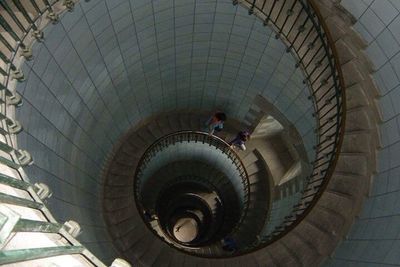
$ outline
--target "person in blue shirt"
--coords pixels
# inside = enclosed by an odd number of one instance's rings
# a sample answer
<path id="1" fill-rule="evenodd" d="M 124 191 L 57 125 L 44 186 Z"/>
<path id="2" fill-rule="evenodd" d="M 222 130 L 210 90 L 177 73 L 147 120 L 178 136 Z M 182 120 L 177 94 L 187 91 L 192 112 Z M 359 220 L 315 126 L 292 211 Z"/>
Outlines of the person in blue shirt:
<path id="1" fill-rule="evenodd" d="M 223 128 L 224 122 L 226 121 L 227 117 L 225 113 L 221 112 L 216 112 L 213 116 L 209 118 L 205 124 L 205 132 L 206 130 L 209 134 L 210 135 L 214 134 L 214 132 L 218 132 L 222 130 Z"/>

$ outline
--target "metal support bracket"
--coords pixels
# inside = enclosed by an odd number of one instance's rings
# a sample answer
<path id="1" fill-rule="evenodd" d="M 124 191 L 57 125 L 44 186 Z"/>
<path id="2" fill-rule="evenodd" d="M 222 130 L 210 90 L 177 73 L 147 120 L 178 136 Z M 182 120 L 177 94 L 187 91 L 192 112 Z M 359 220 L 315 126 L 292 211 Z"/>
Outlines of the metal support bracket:
<path id="1" fill-rule="evenodd" d="M 72 236 L 75 238 L 81 233 L 81 229 L 80 225 L 76 222 L 72 220 L 65 222 L 63 226 L 63 229 L 67 232 Z"/>
<path id="2" fill-rule="evenodd" d="M 112 262 L 110 267 L 131 267 L 131 264 L 127 262 L 127 261 L 120 258 L 117 258 Z"/>
<path id="3" fill-rule="evenodd" d="M 32 36 L 39 42 L 43 41 L 44 37 L 44 33 L 42 31 L 38 30 L 33 30 L 32 32 Z"/>
<path id="4" fill-rule="evenodd" d="M 11 134 L 17 134 L 22 131 L 23 127 L 22 126 L 18 121 L 8 118 L 7 117 L 6 122 L 8 126 L 8 132 Z"/>
<path id="5" fill-rule="evenodd" d="M 33 160 L 32 157 L 29 152 L 28 152 L 24 150 L 18 149 L 20 150 L 16 150 L 16 155 L 21 166 L 25 166 L 33 164 Z"/>
<path id="6" fill-rule="evenodd" d="M 46 184 L 42 183 L 35 183 L 34 185 L 34 189 L 40 199 L 43 200 L 50 198 L 52 196 L 52 192 L 48 186 Z"/>
<path id="7" fill-rule="evenodd" d="M 20 50 L 21 48 L 21 57 L 22 55 L 25 59 L 25 60 L 29 61 L 33 59 L 33 55 L 32 50 L 30 47 L 24 47 L 22 48 L 21 46 Z"/>
<path id="8" fill-rule="evenodd" d="M 54 12 L 55 11 L 51 11 L 47 14 L 47 18 L 53 23 L 51 24 L 57 24 L 59 21 L 59 15 Z"/>
<path id="9" fill-rule="evenodd" d="M 64 1 L 63 5 L 69 10 L 67 11 L 71 11 L 69 12 L 73 11 L 75 5 L 74 1 L 70 0 L 64 0 Z"/>
<path id="10" fill-rule="evenodd" d="M 22 105 L 22 98 L 20 94 L 16 92 L 15 92 L 13 93 L 12 94 L 12 95 L 6 97 L 7 101 L 8 106 L 9 105 L 13 105 L 19 107 Z"/>
<path id="11" fill-rule="evenodd" d="M 20 82 L 24 81 L 25 79 L 24 75 L 22 71 L 23 70 L 17 69 L 11 72 L 11 79 L 14 79 Z"/>

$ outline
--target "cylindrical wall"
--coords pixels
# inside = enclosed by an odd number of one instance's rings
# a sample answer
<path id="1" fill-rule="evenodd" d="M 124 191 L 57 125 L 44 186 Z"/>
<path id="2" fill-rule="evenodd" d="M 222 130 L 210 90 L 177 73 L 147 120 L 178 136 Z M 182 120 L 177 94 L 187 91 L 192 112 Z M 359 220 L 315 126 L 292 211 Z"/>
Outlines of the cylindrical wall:
<path id="1" fill-rule="evenodd" d="M 312 102 L 308 100 L 308 89 L 302 82 L 304 78 L 300 69 L 295 67 L 295 60 L 280 40 L 275 39 L 271 29 L 263 26 L 261 21 L 247 13 L 245 9 L 234 5 L 228 0 L 207 2 L 182 0 L 142 1 L 136 0 L 77 2 L 73 11 L 65 13 L 58 24 L 49 26 L 44 30 L 45 40 L 41 43 L 36 43 L 33 48 L 34 60 L 23 64 L 22 69 L 27 79 L 16 88 L 23 97 L 24 104 L 17 112 L 17 118 L 25 128 L 18 136 L 18 146 L 31 152 L 36 164 L 25 169 L 33 181 L 46 182 L 55 192 L 48 205 L 59 221 L 71 219 L 80 222 L 83 232 L 79 239 L 98 256 L 107 262 L 116 256 L 104 225 L 100 198 L 102 190 L 101 170 L 108 154 L 119 137 L 128 129 L 149 116 L 162 112 L 185 108 L 206 110 L 223 109 L 231 117 L 240 120 L 244 118 L 257 94 L 261 94 L 277 106 L 299 130 L 307 147 L 311 148 L 315 142 L 313 130 L 315 122 L 311 114 Z"/>

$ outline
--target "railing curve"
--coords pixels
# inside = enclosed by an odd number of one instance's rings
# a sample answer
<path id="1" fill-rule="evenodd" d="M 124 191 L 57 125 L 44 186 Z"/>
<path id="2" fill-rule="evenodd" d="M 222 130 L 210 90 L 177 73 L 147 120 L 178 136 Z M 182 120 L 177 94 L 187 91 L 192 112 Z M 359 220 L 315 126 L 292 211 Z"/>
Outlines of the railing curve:
<path id="1" fill-rule="evenodd" d="M 234 229 L 233 228 L 232 234 L 239 230 L 242 223 L 246 216 L 250 201 L 250 184 L 248 175 L 245 166 L 237 153 L 232 149 L 228 143 L 219 137 L 214 135 L 210 135 L 207 133 L 199 131 L 189 131 L 179 131 L 164 136 L 160 138 L 147 148 L 138 162 L 134 178 L 134 192 L 135 200 L 138 210 L 143 211 L 143 209 L 140 204 L 141 200 L 140 198 L 141 180 L 144 171 L 152 160 L 157 154 L 159 152 L 168 147 L 177 143 L 190 142 L 199 142 L 211 146 L 220 151 L 228 157 L 235 166 L 241 179 L 244 191 L 244 198 L 243 209 L 239 221 Z"/>
<path id="2" fill-rule="evenodd" d="M 246 252 L 264 247 L 278 240 L 292 230 L 296 225 L 300 223 L 316 204 L 327 186 L 333 173 L 338 160 L 345 130 L 346 102 L 343 77 L 340 66 L 339 60 L 333 39 L 314 0 L 286 0 L 282 1 L 276 0 L 233 0 L 234 5 L 239 4 L 248 9 L 250 15 L 255 15 L 263 21 L 264 26 L 269 25 L 275 30 L 276 34 L 275 38 L 283 41 L 287 47 L 286 52 L 291 52 L 297 61 L 295 68 L 301 67 L 305 77 L 303 83 L 308 85 L 310 92 L 309 100 L 313 102 L 314 110 L 313 116 L 318 127 L 314 130 L 317 141 L 315 148 L 315 158 L 312 162 L 312 171 L 307 179 L 300 202 L 294 206 L 291 214 L 285 217 L 283 223 L 267 236 L 263 237 Z"/>

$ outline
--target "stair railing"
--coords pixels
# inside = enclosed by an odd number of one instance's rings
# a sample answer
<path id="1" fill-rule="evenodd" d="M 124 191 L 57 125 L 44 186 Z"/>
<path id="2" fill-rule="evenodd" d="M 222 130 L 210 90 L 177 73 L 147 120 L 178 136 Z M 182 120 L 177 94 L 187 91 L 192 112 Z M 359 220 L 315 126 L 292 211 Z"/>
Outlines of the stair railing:
<path id="1" fill-rule="evenodd" d="M 66 10 L 72 11 L 76 1 L 68 0 L 1 0 L 0 5 L 0 169 L 0 185 L 2 189 L 0 195 L 0 265 L 17 263 L 29 261 L 42 260 L 48 260 L 45 265 L 53 265 L 53 257 L 70 255 L 71 264 L 90 266 L 106 266 L 75 238 L 82 232 L 79 224 L 73 221 L 68 221 L 63 224 L 58 223 L 44 204 L 52 194 L 50 189 L 47 185 L 40 183 L 32 184 L 22 168 L 33 163 L 33 159 L 27 151 L 16 148 L 16 134 L 22 131 L 22 125 L 12 118 L 16 108 L 23 104 L 21 97 L 15 90 L 15 83 L 24 81 L 24 74 L 19 67 L 24 60 L 33 60 L 31 47 L 34 41 L 40 42 L 45 38 L 42 29 L 49 23 L 57 23 L 60 14 Z M 13 242 L 13 237 L 26 233 L 41 233 L 43 238 L 38 238 L 33 243 L 38 246 L 21 249 L 9 249 L 8 245 Z M 126 261 L 117 259 L 113 262 L 113 266 L 130 266 Z M 52 246 L 41 247 L 39 242 L 44 239 L 52 240 Z M 25 213 L 34 214 L 35 219 L 25 219 Z M 56 235 L 58 240 L 53 240 Z"/>
<path id="2" fill-rule="evenodd" d="M 286 217 L 282 224 L 276 227 L 274 231 L 267 236 L 262 237 L 256 246 L 248 248 L 244 253 L 266 246 L 276 241 L 292 230 L 296 225 L 300 223 L 315 205 L 327 186 L 337 163 L 343 139 L 345 124 L 345 89 L 339 59 L 331 36 L 314 0 L 294 0 L 290 1 L 268 0 L 259 1 L 253 0 L 233 0 L 234 5 L 239 4 L 248 9 L 249 15 L 255 15 L 263 21 L 264 26 L 270 25 L 276 32 L 275 38 L 283 41 L 287 47 L 286 52 L 291 53 L 297 60 L 295 67 L 302 70 L 305 78 L 302 82 L 309 87 L 309 99 L 313 104 L 314 110 L 312 115 L 315 119 L 317 127 L 314 131 L 317 143 L 313 148 L 315 156 L 312 162 L 312 171 L 306 181 L 302 197 L 299 203 L 294 206 L 291 215 Z"/>

